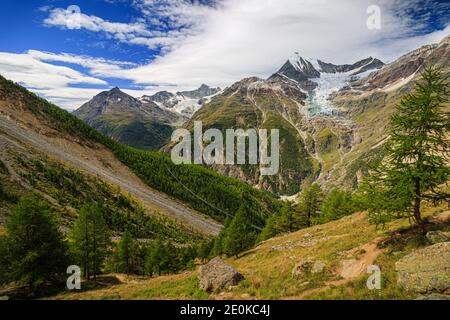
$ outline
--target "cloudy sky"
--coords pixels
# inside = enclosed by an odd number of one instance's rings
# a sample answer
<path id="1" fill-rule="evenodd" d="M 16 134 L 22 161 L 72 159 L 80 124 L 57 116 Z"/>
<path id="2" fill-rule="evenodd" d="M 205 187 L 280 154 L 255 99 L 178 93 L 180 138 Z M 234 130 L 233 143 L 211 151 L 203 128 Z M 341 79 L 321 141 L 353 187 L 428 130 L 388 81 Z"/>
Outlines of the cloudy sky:
<path id="1" fill-rule="evenodd" d="M 293 52 L 298 52 L 306 58 L 317 58 L 335 63 L 351 63 L 371 55 L 389 63 L 401 55 L 424 44 L 437 42 L 450 33 L 450 6 L 448 1 L 426 0 L 185 0 L 1 0 L 0 5 L 0 74 L 25 86 L 36 93 L 69 110 L 75 109 L 101 91 L 117 86 L 136 97 L 162 90 L 176 91 L 195 88 L 203 84 L 225 87 L 245 77 L 253 76 L 266 77 L 275 72 Z"/>

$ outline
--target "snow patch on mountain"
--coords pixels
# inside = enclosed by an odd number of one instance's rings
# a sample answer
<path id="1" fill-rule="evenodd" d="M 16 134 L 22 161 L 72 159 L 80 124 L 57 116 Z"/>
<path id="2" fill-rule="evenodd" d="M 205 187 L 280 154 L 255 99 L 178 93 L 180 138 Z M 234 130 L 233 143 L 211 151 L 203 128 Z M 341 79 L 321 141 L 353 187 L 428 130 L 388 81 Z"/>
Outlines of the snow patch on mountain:
<path id="1" fill-rule="evenodd" d="M 172 93 L 164 91 L 160 92 L 152 96 L 144 96 L 138 99 L 144 102 L 151 102 L 156 103 L 160 107 L 182 115 L 189 118 L 205 104 L 211 101 L 211 99 L 223 91 L 219 88 L 211 88 L 206 85 L 202 85 L 199 89 L 191 91 Z"/>
<path id="2" fill-rule="evenodd" d="M 366 59 L 358 62 L 353 65 L 335 66 L 336 71 L 325 72 L 321 66 L 324 63 L 314 59 L 305 59 L 296 53 L 288 60 L 298 72 L 311 75 L 317 73 L 318 77 L 309 77 L 309 80 L 317 84 L 315 88 L 308 93 L 308 109 L 310 116 L 323 115 L 331 115 L 334 108 L 330 100 L 330 96 L 334 93 L 351 84 L 352 81 L 358 80 L 363 78 L 380 68 L 379 61 L 373 58 Z M 344 72 L 338 70 L 342 69 L 347 70 Z M 291 80 L 295 82 L 292 78 Z"/>
<path id="3" fill-rule="evenodd" d="M 328 115 L 332 114 L 333 106 L 329 99 L 331 94 L 338 91 L 348 84 L 351 77 L 348 73 L 337 73 L 333 74 L 329 73 L 322 73 L 320 78 L 313 79 L 311 80 L 319 85 L 309 94 L 309 106 L 308 110 L 312 116 L 320 114 Z"/>

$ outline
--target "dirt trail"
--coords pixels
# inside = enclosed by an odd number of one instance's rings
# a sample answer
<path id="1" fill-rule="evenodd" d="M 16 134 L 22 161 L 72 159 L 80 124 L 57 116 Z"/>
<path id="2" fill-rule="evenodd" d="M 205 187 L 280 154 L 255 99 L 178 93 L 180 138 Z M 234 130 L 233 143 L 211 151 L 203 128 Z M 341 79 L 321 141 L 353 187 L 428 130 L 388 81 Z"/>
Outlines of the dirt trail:
<path id="1" fill-rule="evenodd" d="M 384 251 L 378 248 L 378 244 L 383 238 L 377 238 L 372 241 L 346 252 L 347 257 L 355 255 L 355 258 L 341 260 L 341 265 L 336 271 L 337 275 L 342 279 L 327 282 L 321 287 L 308 290 L 298 296 L 288 298 L 291 299 L 303 299 L 311 295 L 311 294 L 323 292 L 333 286 L 339 286 L 344 285 L 356 279 L 365 274 L 366 274 L 368 266 L 373 265 L 378 255 Z"/>
<path id="2" fill-rule="evenodd" d="M 338 271 L 338 274 L 345 280 L 349 281 L 353 280 L 357 278 L 366 272 L 368 266 L 373 264 L 376 259 L 382 250 L 378 248 L 378 244 L 381 240 L 381 238 L 377 238 L 371 242 L 365 244 L 353 250 L 349 253 L 358 255 L 356 259 L 342 260 L 341 262 L 341 266 Z M 329 283 L 333 285 L 333 282 Z"/>
<path id="3" fill-rule="evenodd" d="M 0 134 L 12 138 L 25 146 L 29 146 L 61 161 L 70 163 L 76 167 L 98 177 L 102 178 L 128 192 L 142 201 L 146 206 L 159 208 L 164 213 L 190 226 L 194 229 L 202 233 L 215 236 L 219 233 L 222 227 L 220 224 L 205 216 L 185 206 L 181 203 L 164 194 L 150 188 L 146 185 L 127 168 L 123 165 L 114 157 L 110 151 L 101 146 L 91 148 L 85 147 L 74 141 L 69 141 L 60 137 L 50 137 L 39 134 L 28 128 L 24 128 L 7 118 L 0 116 Z"/>

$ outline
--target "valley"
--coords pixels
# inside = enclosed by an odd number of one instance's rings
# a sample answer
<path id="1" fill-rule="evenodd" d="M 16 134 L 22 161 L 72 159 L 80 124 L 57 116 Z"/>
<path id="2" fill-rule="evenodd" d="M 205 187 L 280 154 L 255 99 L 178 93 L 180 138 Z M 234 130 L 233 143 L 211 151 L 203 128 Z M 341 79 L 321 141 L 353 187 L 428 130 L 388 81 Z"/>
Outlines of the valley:
<path id="1" fill-rule="evenodd" d="M 46 132 L 44 136 L 22 128 L 17 124 L 9 120 L 16 115 L 10 114 L 4 114 L 0 119 L 0 128 L 2 135 L 8 137 L 8 142 L 15 145 L 19 144 L 44 153 L 53 158 L 63 162 L 68 163 L 88 173 L 93 176 L 97 177 L 117 186 L 142 201 L 144 205 L 162 212 L 171 217 L 189 225 L 193 228 L 208 235 L 217 235 L 220 230 L 221 226 L 213 221 L 204 218 L 201 214 L 197 213 L 178 202 L 161 193 L 151 189 L 140 181 L 133 173 L 116 159 L 110 151 L 98 145 L 90 146 L 83 145 L 60 137 L 53 132 Z M 22 114 L 21 119 L 25 120 Z"/>
<path id="2" fill-rule="evenodd" d="M 0 288 L 0 295 L 20 297 L 22 288 L 13 283 L 14 273 L 7 262 L 10 256 L 8 243 L 20 253 L 21 245 L 15 246 L 13 232 L 22 229 L 18 217 L 27 218 L 28 212 L 47 219 L 48 229 L 55 233 L 60 248 L 87 271 L 92 263 L 93 280 L 88 272 L 80 293 L 63 290 L 42 293 L 48 299 L 195 299 L 238 300 L 267 299 L 426 299 L 433 295 L 447 295 L 448 261 L 444 260 L 449 241 L 448 181 L 444 181 L 448 164 L 447 118 L 450 106 L 445 97 L 434 104 L 434 93 L 424 101 L 437 109 L 427 122 L 435 124 L 434 135 L 425 136 L 439 145 L 431 161 L 437 168 L 421 163 L 421 175 L 430 174 L 426 187 L 416 184 L 392 188 L 407 199 L 393 197 L 386 185 L 375 185 L 384 177 L 374 175 L 373 164 L 378 163 L 377 171 L 393 150 L 384 147 L 395 134 L 392 130 L 393 120 L 405 131 L 407 121 L 418 127 L 424 122 L 413 117 L 421 105 L 412 93 L 421 92 L 422 78 L 437 81 L 429 87 L 444 96 L 448 85 L 442 78 L 449 75 L 450 39 L 449 35 L 440 42 L 416 49 L 389 63 L 370 57 L 351 64 L 337 64 L 306 58 L 295 52 L 277 71 L 267 78 L 246 77 L 223 89 L 202 84 L 197 90 L 175 92 L 163 91 L 139 97 L 132 96 L 117 87 L 99 93 L 71 114 L 15 83 L 0 76 L 0 235 L 0 250 L 5 253 L 0 259 L 0 282 L 9 286 Z M 201 159 L 180 164 L 169 156 L 177 144 L 170 138 L 176 128 L 188 133 L 185 143 L 190 146 L 200 140 L 206 147 L 203 131 L 214 128 L 221 141 L 229 129 L 265 132 L 279 131 L 279 169 L 275 175 L 265 173 L 263 164 L 250 161 L 238 164 L 220 162 L 203 165 Z M 424 289 L 416 282 L 409 262 L 417 257 L 431 263 L 438 285 Z M 381 268 L 383 290 L 367 290 L 367 269 L 373 266 Z M 256 140 L 244 160 L 261 158 L 261 141 Z M 409 183 L 410 171 L 389 173 L 395 176 L 391 180 Z M 88 238 L 91 229 L 96 254 L 91 257 L 82 250 L 90 250 Z M 412 150 L 407 147 L 406 160 L 393 163 L 404 169 L 409 163 Z M 104 237 L 104 248 L 98 251 L 96 235 Z M 374 189 L 390 200 L 370 196 Z M 419 160 L 430 154 L 427 150 L 419 156 Z M 433 203 L 426 200 L 436 191 Z M 233 146 L 234 157 L 240 150 Z M 429 270 L 421 270 L 427 278 Z M 401 105 L 403 114 L 396 113 Z"/>

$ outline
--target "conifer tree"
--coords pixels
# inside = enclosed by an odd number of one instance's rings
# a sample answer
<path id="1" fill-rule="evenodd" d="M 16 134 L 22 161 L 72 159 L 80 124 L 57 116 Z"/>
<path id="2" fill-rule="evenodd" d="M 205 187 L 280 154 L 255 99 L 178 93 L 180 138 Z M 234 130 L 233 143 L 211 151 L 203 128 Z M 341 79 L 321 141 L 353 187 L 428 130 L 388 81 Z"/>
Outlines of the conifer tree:
<path id="1" fill-rule="evenodd" d="M 353 200 L 352 194 L 348 192 L 334 188 L 325 196 L 321 209 L 320 222 L 323 223 L 341 218 L 354 212 L 356 212 L 356 205 Z"/>
<path id="2" fill-rule="evenodd" d="M 81 208 L 78 219 L 76 221 L 71 235 L 74 251 L 82 267 L 85 278 L 90 279 L 91 275 L 95 279 L 100 273 L 111 246 L 111 239 L 110 232 L 103 217 L 101 208 L 94 204 L 87 204 Z"/>
<path id="3" fill-rule="evenodd" d="M 385 159 L 379 163 L 365 184 L 363 190 L 366 196 L 370 217 L 375 223 L 383 223 L 395 217 L 410 217 L 424 229 L 424 222 L 421 211 L 421 203 L 426 202 L 435 203 L 449 199 L 449 195 L 439 187 L 448 181 L 450 176 L 449 158 L 449 142 L 450 114 L 444 111 L 444 107 L 448 105 L 449 91 L 448 75 L 430 66 L 422 74 L 421 80 L 416 84 L 413 92 L 407 94 L 402 98 L 390 120 L 390 136 L 385 148 Z"/>
<path id="4" fill-rule="evenodd" d="M 0 247 L 0 279 L 3 283 L 14 282 L 28 286 L 28 288 L 32 294 L 38 293 L 42 287 L 48 284 L 57 284 L 63 279 L 67 268 L 69 264 L 66 252 L 67 248 L 57 227 L 51 215 L 51 210 L 46 201 L 36 194 L 32 194 L 22 197 L 9 218 L 6 225 L 6 236 L 2 237 Z"/>
<path id="5" fill-rule="evenodd" d="M 258 233 L 254 226 L 255 217 L 252 209 L 247 202 L 244 202 L 239 209 L 236 214 L 227 230 L 227 235 L 225 239 L 223 248 L 225 253 L 229 256 L 234 256 L 237 258 L 239 253 L 250 248 L 256 241 Z"/>
<path id="6" fill-rule="evenodd" d="M 118 265 L 119 263 L 118 270 L 121 272 L 128 274 L 132 273 L 132 269 L 134 250 L 134 242 L 132 238 L 131 234 L 127 229 L 123 234 L 118 246 Z"/>
<path id="7" fill-rule="evenodd" d="M 309 187 L 305 188 L 301 195 L 301 199 L 300 203 L 298 207 L 298 214 L 303 215 L 306 222 L 306 226 L 309 227 L 313 224 L 315 220 L 318 216 L 322 205 L 324 195 L 321 188 L 318 184 L 314 183 Z M 302 221 L 301 217 L 297 217 L 297 221 Z"/>

